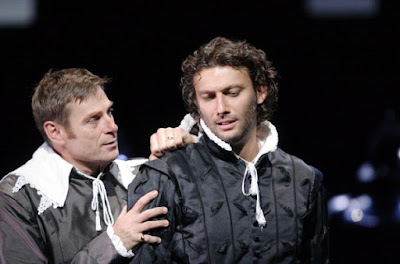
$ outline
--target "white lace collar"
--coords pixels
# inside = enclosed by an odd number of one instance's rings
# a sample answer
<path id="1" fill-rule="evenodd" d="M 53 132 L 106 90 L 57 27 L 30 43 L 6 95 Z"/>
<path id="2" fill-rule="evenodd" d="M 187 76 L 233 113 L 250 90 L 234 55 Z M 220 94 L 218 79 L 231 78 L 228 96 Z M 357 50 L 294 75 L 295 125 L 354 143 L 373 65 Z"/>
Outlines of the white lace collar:
<path id="1" fill-rule="evenodd" d="M 69 186 L 69 176 L 74 166 L 63 159 L 46 143 L 43 143 L 34 153 L 31 159 L 23 165 L 5 176 L 13 174 L 19 176 L 17 181 L 13 189 L 13 193 L 19 191 L 24 185 L 28 184 L 33 188 L 35 188 L 42 197 L 38 210 L 39 214 L 51 206 L 55 208 L 64 206 L 65 201 L 67 197 Z M 127 161 L 115 160 L 110 170 L 111 174 L 126 188 L 133 179 L 138 166 L 147 161 L 145 158 Z M 77 170 L 80 174 L 85 175 Z"/>
<path id="2" fill-rule="evenodd" d="M 256 163 L 260 156 L 266 153 L 275 151 L 277 149 L 278 141 L 278 134 L 276 128 L 272 123 L 268 121 L 263 121 L 257 129 L 257 135 L 259 150 L 259 152 L 255 158 L 251 163 Z M 232 147 L 227 143 L 219 138 L 208 128 L 203 119 L 200 119 L 200 123 L 202 127 L 204 132 L 212 141 L 225 150 L 232 151 Z"/>

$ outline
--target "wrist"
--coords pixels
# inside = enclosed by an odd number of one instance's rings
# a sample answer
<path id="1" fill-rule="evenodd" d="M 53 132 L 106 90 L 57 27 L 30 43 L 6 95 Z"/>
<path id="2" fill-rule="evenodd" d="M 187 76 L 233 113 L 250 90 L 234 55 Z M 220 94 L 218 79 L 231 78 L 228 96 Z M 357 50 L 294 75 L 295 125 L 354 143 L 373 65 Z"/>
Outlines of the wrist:
<path id="1" fill-rule="evenodd" d="M 107 233 L 110 239 L 116 250 L 121 256 L 126 257 L 133 257 L 134 255 L 135 254 L 131 251 L 133 250 L 127 250 L 125 246 L 123 244 L 119 236 L 115 235 L 114 232 L 113 226 L 109 225 L 107 228 Z"/>

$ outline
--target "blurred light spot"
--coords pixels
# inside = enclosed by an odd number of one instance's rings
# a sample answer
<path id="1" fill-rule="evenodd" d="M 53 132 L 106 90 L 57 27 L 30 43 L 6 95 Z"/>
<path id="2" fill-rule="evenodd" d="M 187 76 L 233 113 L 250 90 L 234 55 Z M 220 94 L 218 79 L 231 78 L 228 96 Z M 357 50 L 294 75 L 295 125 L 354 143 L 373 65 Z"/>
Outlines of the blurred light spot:
<path id="1" fill-rule="evenodd" d="M 371 163 L 367 162 L 365 162 L 358 168 L 357 175 L 357 179 L 361 182 L 370 182 L 376 179 L 376 172 L 374 167 Z"/>
<path id="2" fill-rule="evenodd" d="M 367 214 L 368 213 L 363 212 L 363 216 L 361 220 L 358 222 L 354 222 L 361 226 L 365 227 L 372 228 L 376 227 L 380 225 L 380 220 L 379 216 Z"/>
<path id="3" fill-rule="evenodd" d="M 351 210 L 351 218 L 353 222 L 359 222 L 363 219 L 363 215 L 364 215 L 362 210 L 358 208 Z"/>
<path id="4" fill-rule="evenodd" d="M 0 27 L 23 27 L 31 25 L 34 21 L 36 17 L 36 0 L 0 0 Z"/>
<path id="5" fill-rule="evenodd" d="M 371 209 L 373 203 L 372 199 L 369 195 L 363 194 L 365 195 L 361 195 L 354 199 L 356 201 L 357 201 L 359 208 L 361 208 L 363 210 L 367 210 Z"/>
<path id="6" fill-rule="evenodd" d="M 400 148 L 398 148 L 397 154 L 399 161 L 400 159 Z"/>
<path id="7" fill-rule="evenodd" d="M 347 209 L 343 213 L 344 218 L 343 219 L 348 222 L 361 226 L 371 228 L 376 227 L 380 224 L 380 220 L 379 216 L 375 215 L 373 211 L 374 201 L 369 195 L 366 194 L 350 199 L 349 205 Z"/>
<path id="8" fill-rule="evenodd" d="M 338 18 L 355 17 L 359 17 L 368 18 L 377 16 L 378 12 L 379 12 L 380 2 L 379 0 L 305 0 L 305 11 L 311 16 L 321 18 L 331 18 L 333 17 Z"/>
<path id="9" fill-rule="evenodd" d="M 328 202 L 328 213 L 329 217 L 336 215 L 341 216 L 340 220 L 351 224 L 370 228 L 378 227 L 381 223 L 380 215 L 376 215 L 374 207 L 374 200 L 369 194 L 364 194 L 354 197 L 348 194 L 340 194 L 332 197 Z M 399 198 L 398 206 L 399 218 L 400 216 L 400 200 Z"/>
<path id="10" fill-rule="evenodd" d="M 350 198 L 348 195 L 344 194 L 340 195 L 337 195 L 331 198 L 328 203 L 328 207 L 331 212 L 338 212 L 343 211 L 348 208 L 348 207 L 350 203 Z"/>
<path id="11" fill-rule="evenodd" d="M 128 157 L 127 156 L 123 154 L 119 154 L 117 158 L 119 160 L 126 160 L 124 161 L 128 160 Z"/>

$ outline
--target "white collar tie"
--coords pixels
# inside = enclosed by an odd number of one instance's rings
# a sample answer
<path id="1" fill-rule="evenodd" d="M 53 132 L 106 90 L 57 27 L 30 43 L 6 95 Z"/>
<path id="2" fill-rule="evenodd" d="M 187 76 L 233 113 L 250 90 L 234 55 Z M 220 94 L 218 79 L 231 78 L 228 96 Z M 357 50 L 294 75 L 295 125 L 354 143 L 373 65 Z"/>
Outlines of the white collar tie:
<path id="1" fill-rule="evenodd" d="M 257 130 L 257 137 L 260 150 L 252 163 L 245 160 L 233 152 L 236 157 L 244 161 L 246 165 L 246 169 L 244 173 L 242 184 L 242 192 L 245 196 L 256 195 L 257 200 L 256 203 L 256 219 L 259 225 L 262 229 L 265 226 L 266 222 L 260 203 L 260 196 L 258 182 L 258 174 L 255 165 L 258 159 L 264 154 L 275 151 L 277 149 L 278 141 L 278 134 L 276 129 L 274 125 L 268 121 L 264 121 Z M 204 133 L 215 143 L 220 147 L 228 151 L 232 151 L 232 147 L 226 142 L 217 137 L 208 127 L 205 123 L 201 117 L 200 124 L 203 129 Z M 250 187 L 248 192 L 245 191 L 245 179 L 249 172 L 251 178 L 251 182 Z"/>
<path id="2" fill-rule="evenodd" d="M 87 178 L 93 180 L 92 185 L 93 192 L 93 196 L 92 200 L 91 207 L 93 211 L 96 211 L 96 231 L 100 231 L 102 230 L 100 222 L 99 204 L 99 200 L 98 197 L 100 196 L 102 202 L 103 210 L 103 219 L 107 226 L 112 226 L 114 223 L 114 219 L 112 214 L 111 209 L 107 196 L 107 194 L 103 181 L 100 179 L 103 174 L 104 173 L 100 173 L 97 178 L 90 176 L 82 174 L 83 175 Z"/>
<path id="3" fill-rule="evenodd" d="M 252 162 L 247 162 L 246 160 L 242 159 L 246 164 L 246 169 L 243 176 L 242 187 L 242 192 L 245 196 L 256 195 L 257 200 L 256 201 L 256 219 L 258 223 L 258 225 L 262 228 L 265 226 L 266 222 L 263 211 L 262 210 L 260 204 L 260 197 L 258 183 L 258 175 L 257 170 L 255 166 Z M 251 175 L 251 182 L 250 187 L 248 192 L 245 191 L 245 180 L 248 173 Z"/>

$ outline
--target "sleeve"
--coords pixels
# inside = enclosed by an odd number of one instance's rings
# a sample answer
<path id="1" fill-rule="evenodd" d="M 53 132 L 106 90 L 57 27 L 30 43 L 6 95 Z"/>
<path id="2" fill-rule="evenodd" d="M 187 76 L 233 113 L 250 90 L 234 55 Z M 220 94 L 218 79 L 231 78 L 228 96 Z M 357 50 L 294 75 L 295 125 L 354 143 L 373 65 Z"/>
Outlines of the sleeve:
<path id="1" fill-rule="evenodd" d="M 56 257 L 61 258 L 61 252 L 58 252 L 56 246 L 52 245 L 50 239 L 37 219 L 36 213 L 31 210 L 32 204 L 28 197 L 23 194 L 22 190 L 18 192 L 16 198 L 13 193 L 3 192 L 12 188 L 12 184 L 3 182 L 0 191 L 0 263 L 4 264 L 27 263 L 51 263 L 55 261 L 53 255 L 57 255 Z M 106 232 L 105 231 L 86 244 L 83 248 L 78 251 L 70 262 L 73 263 L 83 263 L 87 264 L 96 263 L 111 263 L 117 260 L 119 264 L 130 260 L 119 255 Z"/>
<path id="2" fill-rule="evenodd" d="M 160 206 L 165 206 L 169 209 L 167 215 L 158 217 L 157 219 L 163 219 L 167 218 L 169 221 L 169 225 L 167 228 L 155 229 L 148 232 L 151 235 L 160 237 L 163 241 L 159 244 L 140 244 L 133 249 L 135 256 L 130 263 L 168 263 L 171 258 L 171 254 L 172 238 L 176 230 L 176 217 L 179 210 L 177 195 L 175 193 L 176 185 L 166 173 L 144 165 L 141 168 L 139 173 L 128 189 L 128 209 L 132 208 L 139 198 L 150 191 L 157 190 L 159 192 L 158 196 L 145 207 L 144 210 Z M 156 160 L 154 162 L 160 162 L 162 161 Z"/>
<path id="3" fill-rule="evenodd" d="M 103 232 L 98 236 L 91 241 L 83 248 L 76 254 L 71 263 L 78 264 L 83 264 L 112 263 L 129 263 L 129 259 L 123 257 L 119 255 L 106 232 Z"/>
<path id="4" fill-rule="evenodd" d="M 310 242 L 311 250 L 311 263 L 319 264 L 320 263 L 326 264 L 330 263 L 329 256 L 329 226 L 327 212 L 327 195 L 326 190 L 323 185 L 323 175 L 318 169 L 314 168 L 315 174 L 315 179 L 313 188 L 310 197 L 311 212 L 310 223 L 310 229 L 313 235 Z"/>
<path id="5" fill-rule="evenodd" d="M 29 212 L 28 212 L 17 202 L 2 192 L 0 192 L 0 263 L 47 263 L 49 262 L 45 254 L 45 240 L 40 233 L 38 225 Z"/>

